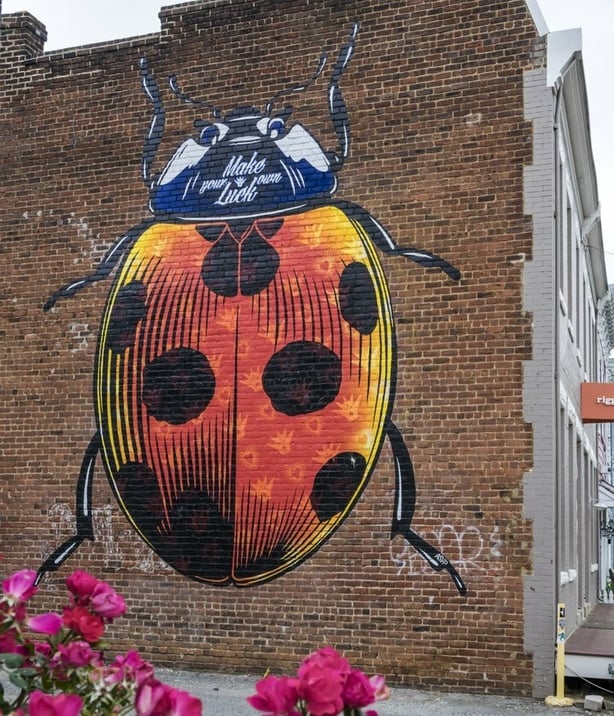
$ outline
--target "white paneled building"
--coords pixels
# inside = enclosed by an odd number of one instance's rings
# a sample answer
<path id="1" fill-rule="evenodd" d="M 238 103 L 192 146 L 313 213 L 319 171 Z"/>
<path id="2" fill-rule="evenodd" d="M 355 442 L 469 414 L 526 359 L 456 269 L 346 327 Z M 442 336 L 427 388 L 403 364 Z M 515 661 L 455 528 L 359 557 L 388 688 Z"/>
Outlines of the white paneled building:
<path id="1" fill-rule="evenodd" d="M 579 29 L 548 34 L 547 67 L 526 78 L 526 111 L 534 130 L 534 164 L 527 169 L 525 190 L 526 208 L 534 222 L 534 254 L 525 271 L 525 303 L 533 317 L 534 335 L 533 359 L 527 363 L 525 374 L 525 415 L 534 428 L 534 466 L 525 476 L 525 514 L 534 522 L 534 573 L 525 580 L 526 640 L 545 668 L 543 674 L 536 673 L 536 693 L 540 693 L 539 682 L 551 683 L 554 667 L 553 652 L 557 604 L 565 603 L 567 637 L 580 628 L 603 597 L 611 548 L 599 532 L 607 512 L 600 508 L 600 484 L 607 477 L 606 424 L 582 420 L 582 384 L 601 384 L 607 381 L 607 359 L 613 340 L 610 299 L 605 267 L 598 191 L 591 144 L 589 115 Z M 548 32 L 537 9 L 530 3 L 539 29 Z"/>

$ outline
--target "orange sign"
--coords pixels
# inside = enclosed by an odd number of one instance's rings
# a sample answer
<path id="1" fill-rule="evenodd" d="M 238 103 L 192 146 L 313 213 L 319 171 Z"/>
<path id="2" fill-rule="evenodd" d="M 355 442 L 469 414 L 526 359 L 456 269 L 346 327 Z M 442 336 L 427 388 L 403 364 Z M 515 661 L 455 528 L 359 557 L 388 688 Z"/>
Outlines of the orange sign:
<path id="1" fill-rule="evenodd" d="M 587 423 L 608 422 L 614 422 L 614 383 L 581 383 L 581 415 L 583 422 Z"/>

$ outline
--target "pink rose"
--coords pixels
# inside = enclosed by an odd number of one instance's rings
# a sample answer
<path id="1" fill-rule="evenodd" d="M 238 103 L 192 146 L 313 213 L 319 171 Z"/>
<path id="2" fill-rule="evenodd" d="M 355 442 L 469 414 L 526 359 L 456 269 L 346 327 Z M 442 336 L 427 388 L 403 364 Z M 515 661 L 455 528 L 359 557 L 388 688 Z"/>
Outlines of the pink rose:
<path id="1" fill-rule="evenodd" d="M 135 700 L 135 708 L 137 716 L 202 716 L 202 705 L 200 700 L 185 692 L 173 688 L 154 679 L 145 682 L 138 687 Z"/>
<path id="2" fill-rule="evenodd" d="M 37 575 L 35 571 L 25 569 L 11 575 L 2 582 L 3 594 L 16 602 L 21 602 L 27 600 L 36 593 L 37 589 L 35 582 Z"/>
<path id="3" fill-rule="evenodd" d="M 29 716 L 79 716 L 83 703 L 82 698 L 76 695 L 66 694 L 50 695 L 39 691 L 35 691 L 30 694 L 28 705 L 28 710 Z"/>
<path id="4" fill-rule="evenodd" d="M 100 654 L 92 649 L 89 643 L 85 641 L 72 641 L 65 645 L 60 644 L 58 647 L 61 662 L 65 667 L 78 668 L 91 664 L 97 664 L 100 660 Z"/>
<path id="5" fill-rule="evenodd" d="M 26 621 L 27 626 L 33 631 L 41 634 L 52 635 L 56 634 L 61 630 L 63 622 L 62 617 L 58 614 L 53 612 L 49 612 L 40 615 L 28 618 Z"/>
<path id="6" fill-rule="evenodd" d="M 353 708 L 361 708 L 371 704 L 375 701 L 375 688 L 367 676 L 362 672 L 358 670 L 352 670 L 348 676 L 344 684 L 342 696 L 345 706 Z"/>
<path id="7" fill-rule="evenodd" d="M 331 647 L 326 647 L 310 655 L 303 661 L 298 670 L 299 683 L 298 688 L 298 695 L 305 700 L 308 710 L 312 716 L 334 716 L 343 710 L 343 700 L 342 695 L 344 683 L 351 671 L 350 663 Z"/>
<path id="8" fill-rule="evenodd" d="M 45 642 L 38 642 L 34 644 L 35 653 L 40 655 L 48 659 L 51 659 L 53 655 L 53 649 L 49 643 Z"/>
<path id="9" fill-rule="evenodd" d="M 135 683 L 139 686 L 153 677 L 154 673 L 154 667 L 148 662 L 143 660 L 136 651 L 129 651 L 125 656 L 118 655 L 108 668 L 105 677 L 105 682 L 111 684 L 118 683 L 125 680 L 126 681 Z"/>
<path id="10" fill-rule="evenodd" d="M 256 687 L 257 694 L 247 698 L 247 702 L 255 709 L 264 712 L 264 716 L 300 716 L 300 712 L 295 709 L 298 696 L 297 690 L 298 680 L 285 676 L 280 678 L 270 675 L 257 682 Z"/>
<path id="11" fill-rule="evenodd" d="M 320 649 L 306 657 L 299 668 L 298 673 L 299 677 L 303 668 L 313 663 L 317 663 L 323 667 L 339 673 L 344 677 L 348 675 L 351 671 L 351 667 L 348 661 L 332 647 L 328 646 Z"/>
<path id="12" fill-rule="evenodd" d="M 22 653 L 23 646 L 22 648 L 16 641 L 16 629 L 11 629 L 0 635 L 0 653 Z"/>
<path id="13" fill-rule="evenodd" d="M 93 592 L 95 587 L 99 584 L 99 580 L 87 572 L 80 570 L 75 570 L 66 580 L 66 585 L 68 589 L 77 599 L 77 601 L 83 600 L 87 600 Z"/>
<path id="14" fill-rule="evenodd" d="M 92 613 L 85 607 L 78 605 L 72 608 L 65 608 L 63 616 L 63 621 L 66 626 L 83 637 L 87 641 L 91 643 L 97 642 L 101 638 L 104 633 L 104 624 L 102 618 Z"/>
<path id="15" fill-rule="evenodd" d="M 310 716 L 336 716 L 343 708 L 342 690 L 343 686 L 342 679 L 338 673 L 327 670 L 315 664 L 299 681 L 298 693 L 305 700 Z"/>
<path id="16" fill-rule="evenodd" d="M 171 703 L 171 709 L 167 716 L 202 716 L 202 704 L 199 699 L 184 691 L 175 689 L 171 689 L 169 694 Z"/>
<path id="17" fill-rule="evenodd" d="M 126 603 L 122 596 L 113 590 L 110 586 L 103 582 L 99 582 L 92 591 L 90 597 L 90 608 L 98 615 L 107 619 L 111 619 L 120 616 L 126 612 Z"/>
<path id="18" fill-rule="evenodd" d="M 389 688 L 386 686 L 384 677 L 380 675 L 375 675 L 370 678 L 370 681 L 374 689 L 374 693 L 375 701 L 385 700 L 390 698 L 391 693 Z"/>

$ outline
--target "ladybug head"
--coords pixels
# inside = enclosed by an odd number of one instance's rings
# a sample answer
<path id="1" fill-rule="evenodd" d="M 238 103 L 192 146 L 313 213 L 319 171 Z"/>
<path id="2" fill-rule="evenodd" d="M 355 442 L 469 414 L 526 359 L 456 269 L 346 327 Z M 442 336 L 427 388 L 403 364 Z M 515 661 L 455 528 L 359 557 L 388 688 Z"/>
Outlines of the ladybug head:
<path id="1" fill-rule="evenodd" d="M 327 93 L 330 114 L 341 152 L 325 152 L 315 138 L 299 123 L 286 125 L 291 112 L 290 106 L 273 114 L 274 102 L 283 95 L 304 90 L 319 77 L 326 63 L 326 55 L 321 55 L 317 69 L 308 82 L 280 91 L 271 98 L 264 112 L 249 106 L 236 108 L 223 116 L 219 108 L 193 99 L 179 90 L 175 76 L 170 77 L 170 86 L 174 94 L 183 101 L 208 108 L 212 121 L 196 120 L 195 125 L 199 136 L 184 141 L 158 176 L 152 177 L 151 168 L 160 144 L 164 123 L 164 110 L 159 89 L 144 57 L 141 61 L 141 72 L 144 90 L 153 106 L 152 120 L 143 151 L 143 177 L 150 189 L 150 208 L 155 215 L 186 219 L 231 216 L 256 216 L 287 212 L 326 200 L 337 188 L 336 176 L 349 152 L 350 131 L 346 107 L 339 85 L 339 81 L 353 53 L 358 24 L 354 22 L 348 40 L 341 49 L 334 65 Z"/>
<path id="2" fill-rule="evenodd" d="M 151 188 L 151 207 L 154 214 L 198 218 L 232 215 L 256 215 L 282 212 L 331 195 L 336 187 L 336 179 L 328 157 L 315 139 L 298 122 L 289 127 L 285 124 L 292 110 L 288 107 L 272 115 L 272 100 L 264 113 L 253 107 L 240 107 L 229 112 L 222 118 L 217 110 L 212 111 L 214 121 L 196 120 L 198 135 L 183 142 Z"/>

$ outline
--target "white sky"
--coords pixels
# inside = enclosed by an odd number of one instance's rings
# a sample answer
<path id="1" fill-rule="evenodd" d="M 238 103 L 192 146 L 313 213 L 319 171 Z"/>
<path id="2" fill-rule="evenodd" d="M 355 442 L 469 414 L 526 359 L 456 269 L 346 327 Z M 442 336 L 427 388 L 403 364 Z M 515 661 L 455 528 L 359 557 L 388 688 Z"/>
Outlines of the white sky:
<path id="1" fill-rule="evenodd" d="M 614 114 L 614 91 L 608 59 L 614 40 L 614 0 L 538 0 L 550 31 L 582 27 L 584 65 L 588 89 L 592 140 L 599 185 L 606 264 L 610 282 L 614 282 L 614 139 L 610 137 L 610 128 Z M 27 9 L 47 26 L 48 38 L 45 49 L 51 50 L 151 33 L 159 30 L 158 12 L 161 6 L 174 4 L 172 0 L 0 0 L 0 8 L 5 14 Z"/>

